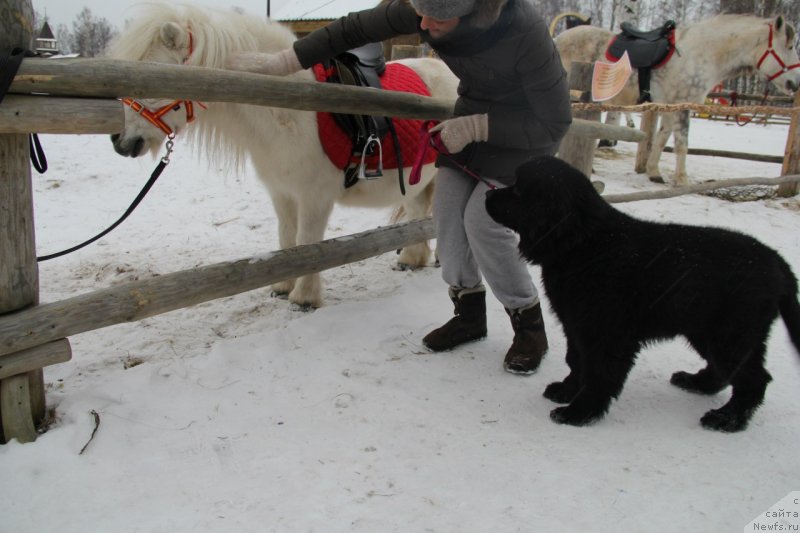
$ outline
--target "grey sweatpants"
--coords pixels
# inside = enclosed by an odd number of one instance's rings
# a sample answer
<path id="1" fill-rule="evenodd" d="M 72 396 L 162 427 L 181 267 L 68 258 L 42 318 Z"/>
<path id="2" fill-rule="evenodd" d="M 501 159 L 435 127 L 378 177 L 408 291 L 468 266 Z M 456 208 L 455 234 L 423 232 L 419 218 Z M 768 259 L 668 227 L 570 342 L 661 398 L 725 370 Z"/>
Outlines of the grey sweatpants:
<path id="1" fill-rule="evenodd" d="M 447 284 L 455 288 L 472 288 L 481 284 L 484 278 L 494 294 L 504 307 L 512 310 L 528 307 L 538 302 L 538 295 L 525 262 L 521 258 L 517 247 L 518 239 L 514 232 L 492 220 L 485 209 L 485 194 L 490 189 L 487 185 L 460 171 L 451 168 L 439 167 L 436 180 L 433 213 L 437 234 L 437 249 L 442 269 L 442 277 Z M 499 182 L 491 181 L 494 186 L 503 187 Z"/>

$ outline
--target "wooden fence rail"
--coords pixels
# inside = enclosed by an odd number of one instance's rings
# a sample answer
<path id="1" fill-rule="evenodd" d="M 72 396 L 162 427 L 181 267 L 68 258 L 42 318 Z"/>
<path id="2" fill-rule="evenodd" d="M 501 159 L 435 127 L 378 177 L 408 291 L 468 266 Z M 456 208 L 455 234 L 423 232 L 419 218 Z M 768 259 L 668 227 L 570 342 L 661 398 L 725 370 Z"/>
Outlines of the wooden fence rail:
<path id="1" fill-rule="evenodd" d="M 132 322 L 174 310 L 259 288 L 284 280 L 317 272 L 361 260 L 434 238 L 435 232 L 432 220 L 428 218 L 397 225 L 384 227 L 348 236 L 274 252 L 262 257 L 253 257 L 231 262 L 225 262 L 163 275 L 85 294 L 57 302 L 32 307 L 0 318 L 0 369 L 7 355 L 73 335 L 125 322 Z"/>
<path id="2" fill-rule="evenodd" d="M 454 101 L 394 91 L 378 91 L 369 88 L 301 81 L 288 78 L 192 66 L 100 59 L 81 59 L 51 60 L 30 58 L 24 60 L 8 92 L 19 95 L 45 94 L 51 96 L 110 99 L 126 96 L 151 99 L 161 98 L 260 105 L 300 110 L 379 115 L 413 119 L 446 119 L 452 117 Z M 71 116 L 91 113 L 91 121 L 84 130 L 75 131 L 76 127 L 66 123 L 44 125 L 42 119 L 44 112 L 35 110 L 37 106 L 46 105 L 56 109 L 60 102 L 35 99 L 18 99 L 13 101 L 16 109 L 0 113 L 0 132 L 113 133 L 122 130 L 108 131 L 121 121 L 122 109 L 111 102 L 98 106 L 97 101 L 81 102 L 74 99 L 63 105 L 73 106 Z M 602 125 L 576 118 L 569 132 L 579 136 L 637 142 L 642 139 L 642 133 L 625 127 Z"/>

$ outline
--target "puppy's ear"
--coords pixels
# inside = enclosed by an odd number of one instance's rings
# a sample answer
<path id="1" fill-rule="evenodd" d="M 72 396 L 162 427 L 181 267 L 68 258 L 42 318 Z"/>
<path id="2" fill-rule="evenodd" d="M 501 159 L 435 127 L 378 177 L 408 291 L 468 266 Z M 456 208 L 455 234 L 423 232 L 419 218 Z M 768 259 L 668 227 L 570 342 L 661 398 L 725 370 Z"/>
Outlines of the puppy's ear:
<path id="1" fill-rule="evenodd" d="M 572 200 L 587 224 L 596 224 L 608 215 L 612 209 L 594 188 L 589 177 L 576 168 L 562 161 L 560 161 L 563 166 L 563 179 L 571 181 L 571 185 L 570 190 L 573 196 Z"/>

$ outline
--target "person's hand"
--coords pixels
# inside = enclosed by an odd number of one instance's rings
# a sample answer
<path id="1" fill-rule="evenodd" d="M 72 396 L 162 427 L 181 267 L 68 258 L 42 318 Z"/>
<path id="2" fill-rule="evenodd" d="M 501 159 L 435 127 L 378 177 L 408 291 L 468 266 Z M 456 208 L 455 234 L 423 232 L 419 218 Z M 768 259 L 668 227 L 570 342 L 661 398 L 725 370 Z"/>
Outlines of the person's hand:
<path id="1" fill-rule="evenodd" d="M 474 114 L 446 120 L 431 128 L 430 133 L 439 132 L 441 141 L 450 153 L 457 153 L 461 151 L 470 143 L 480 141 L 487 141 L 489 129 L 487 114 Z"/>
<path id="2" fill-rule="evenodd" d="M 236 52 L 231 54 L 226 63 L 226 69 L 278 76 L 287 76 L 303 69 L 296 54 L 292 48 L 289 48 L 276 53 L 250 52 Z"/>

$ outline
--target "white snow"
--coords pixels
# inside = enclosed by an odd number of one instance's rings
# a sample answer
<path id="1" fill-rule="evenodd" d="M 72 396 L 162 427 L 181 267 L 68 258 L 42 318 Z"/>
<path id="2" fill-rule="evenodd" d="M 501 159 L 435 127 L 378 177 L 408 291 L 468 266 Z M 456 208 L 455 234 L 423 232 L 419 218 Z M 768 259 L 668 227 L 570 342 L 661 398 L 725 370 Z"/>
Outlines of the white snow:
<path id="1" fill-rule="evenodd" d="M 325 271 L 325 306 L 311 313 L 299 313 L 265 289 L 73 337 L 73 361 L 46 368 L 47 398 L 58 419 L 35 443 L 0 445 L 0 531 L 125 532 L 241 531 L 320 532 L 430 531 L 434 532 L 587 531 L 738 531 L 798 487 L 800 427 L 800 363 L 781 321 L 772 330 L 767 365 L 774 379 L 748 431 L 731 435 L 704 431 L 697 422 L 704 412 L 727 401 L 728 390 L 710 399 L 685 393 L 667 383 L 672 371 L 701 369 L 702 362 L 681 339 L 644 349 L 623 393 L 602 422 L 583 428 L 557 426 L 547 416 L 554 405 L 540 395 L 547 384 L 566 376 L 564 335 L 552 314 L 545 311 L 551 350 L 537 375 L 522 378 L 505 373 L 500 365 L 513 333 L 499 302 L 489 298 L 489 337 L 446 354 L 429 354 L 421 345 L 422 335 L 451 316 L 452 308 L 438 269 L 393 272 L 394 253 Z M 172 162 L 147 199 L 122 227 L 84 251 L 40 265 L 42 302 L 49 302 L 125 282 L 221 261 L 262 256 L 277 248 L 277 221 L 266 193 L 251 170 L 240 176 L 225 176 L 178 141 Z M 75 244 L 107 226 L 125 209 L 155 165 L 153 159 L 129 160 L 117 156 L 105 136 L 42 136 L 51 167 L 45 176 L 34 176 L 37 242 L 42 255 Z M 797 198 L 736 203 L 697 195 L 617 205 L 624 211 L 650 219 L 735 228 L 754 235 L 781 252 L 800 275 L 800 212 Z M 694 120 L 691 145 L 782 155 L 788 128 L 736 125 Z M 661 189 L 633 171 L 634 145 L 623 143 L 616 154 L 597 157 L 594 170 L 609 194 Z M 690 156 L 691 180 L 780 175 L 780 165 Z M 388 223 L 388 211 L 336 208 L 327 237 L 347 235 Z M 101 417 L 98 432 L 81 456 L 94 427 L 93 410 Z M 672 171 L 673 156 L 666 154 L 663 169 Z"/>

